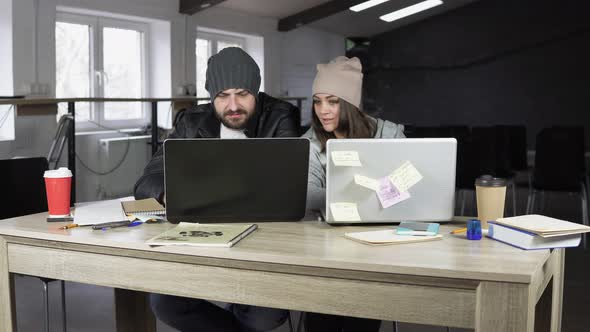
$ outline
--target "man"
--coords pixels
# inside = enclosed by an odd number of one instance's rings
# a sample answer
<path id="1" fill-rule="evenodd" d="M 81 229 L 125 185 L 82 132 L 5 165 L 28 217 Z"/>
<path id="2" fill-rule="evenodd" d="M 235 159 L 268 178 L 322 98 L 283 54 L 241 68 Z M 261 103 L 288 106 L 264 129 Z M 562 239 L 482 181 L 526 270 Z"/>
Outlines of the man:
<path id="1" fill-rule="evenodd" d="M 223 50 L 209 59 L 208 64 L 205 87 L 211 95 L 211 103 L 199 105 L 185 111 L 179 116 L 174 131 L 167 137 L 172 138 L 241 138 L 264 137 L 298 137 L 299 124 L 296 123 L 297 108 L 288 102 L 281 101 L 259 91 L 261 79 L 259 68 L 253 59 L 240 48 L 232 47 Z M 134 189 L 135 199 L 154 197 L 162 203 L 164 198 L 163 152 L 160 148 L 145 168 L 144 173 L 137 182 Z"/>
<path id="2" fill-rule="evenodd" d="M 236 47 L 224 49 L 209 59 L 206 75 L 206 87 L 211 97 L 211 103 L 197 106 L 182 113 L 168 138 L 223 138 L 272 137 L 299 137 L 296 116 L 297 108 L 289 103 L 278 100 L 258 91 L 261 81 L 259 68 L 252 58 L 244 51 Z M 160 320 L 181 331 L 267 331 L 282 325 L 289 313 L 284 310 L 234 304 L 226 304 L 224 308 L 204 300 L 157 294 L 151 294 L 150 299 L 153 312 Z M 135 185 L 134 194 L 136 199 L 153 197 L 164 203 L 163 149 L 159 149 L 145 169 L 144 173 Z"/>

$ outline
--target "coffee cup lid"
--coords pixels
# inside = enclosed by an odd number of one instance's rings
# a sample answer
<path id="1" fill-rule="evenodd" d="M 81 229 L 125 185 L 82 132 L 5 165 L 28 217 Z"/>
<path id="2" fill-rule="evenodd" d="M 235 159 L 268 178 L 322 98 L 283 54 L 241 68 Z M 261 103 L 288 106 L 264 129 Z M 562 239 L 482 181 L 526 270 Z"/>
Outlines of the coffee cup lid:
<path id="1" fill-rule="evenodd" d="M 55 170 L 48 170 L 44 172 L 44 178 L 59 178 L 72 177 L 72 172 L 66 167 L 60 167 L 59 169 Z"/>
<path id="2" fill-rule="evenodd" d="M 490 175 L 483 175 L 476 179 L 475 184 L 476 186 L 487 187 L 501 187 L 506 186 L 507 182 L 506 179 L 502 178 L 497 178 Z"/>

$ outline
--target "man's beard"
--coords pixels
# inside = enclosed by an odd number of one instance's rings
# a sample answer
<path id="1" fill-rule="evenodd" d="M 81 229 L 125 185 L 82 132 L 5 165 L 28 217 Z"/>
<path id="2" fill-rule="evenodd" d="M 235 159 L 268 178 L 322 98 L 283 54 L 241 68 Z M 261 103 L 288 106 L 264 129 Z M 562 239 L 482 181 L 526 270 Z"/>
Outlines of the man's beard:
<path id="1" fill-rule="evenodd" d="M 249 121 L 253 114 L 253 113 L 249 114 L 245 110 L 241 109 L 237 109 L 239 110 L 232 111 L 228 111 L 222 112 L 224 113 L 220 115 L 216 110 L 215 113 L 217 117 L 222 123 L 225 127 L 227 127 L 231 129 L 236 129 L 238 130 L 245 129 Z M 230 120 L 226 118 L 226 116 L 232 114 L 241 114 L 245 115 L 245 117 L 242 122 L 237 123 Z"/>

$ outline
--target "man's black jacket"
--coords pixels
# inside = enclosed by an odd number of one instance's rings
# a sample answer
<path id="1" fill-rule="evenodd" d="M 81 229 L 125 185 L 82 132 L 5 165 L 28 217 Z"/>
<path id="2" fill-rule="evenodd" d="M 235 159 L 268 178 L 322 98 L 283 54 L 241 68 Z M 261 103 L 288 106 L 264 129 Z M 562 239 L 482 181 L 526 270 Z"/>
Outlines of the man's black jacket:
<path id="1" fill-rule="evenodd" d="M 249 121 L 247 127 L 244 131 L 247 137 L 299 137 L 299 126 L 297 122 L 298 108 L 289 103 L 277 99 L 260 92 L 256 104 L 256 112 Z M 221 122 L 216 116 L 212 104 L 202 104 L 186 110 L 180 115 L 173 131 L 167 138 L 219 138 Z M 143 174 L 136 183 L 134 189 L 134 197 L 138 199 L 153 197 L 161 202 L 164 192 L 163 148 L 160 148 L 145 168 Z"/>

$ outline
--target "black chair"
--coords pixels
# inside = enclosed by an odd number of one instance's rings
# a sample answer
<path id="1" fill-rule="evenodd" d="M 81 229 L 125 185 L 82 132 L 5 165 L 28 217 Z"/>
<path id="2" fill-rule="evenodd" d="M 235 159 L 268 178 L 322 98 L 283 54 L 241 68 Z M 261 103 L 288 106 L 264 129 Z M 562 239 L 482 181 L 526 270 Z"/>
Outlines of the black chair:
<path id="1" fill-rule="evenodd" d="M 463 143 L 458 139 L 457 184 L 457 201 L 460 202 L 460 210 L 459 214 L 465 215 L 465 198 L 467 191 L 474 191 L 474 183 L 476 178 L 482 175 L 487 174 L 497 177 L 502 177 L 507 179 L 512 198 L 512 215 L 516 215 L 516 192 L 515 177 L 510 164 L 510 143 L 507 136 L 503 135 L 497 126 L 478 126 L 471 128 L 470 134 L 466 134 L 464 129 L 462 134 L 469 137 L 461 139 Z"/>
<path id="2" fill-rule="evenodd" d="M 541 130 L 537 136 L 535 159 L 535 164 L 533 174 L 532 188 L 527 201 L 527 213 L 533 213 L 537 207 L 537 196 L 541 194 L 541 201 L 539 205 L 543 208 L 545 191 L 553 191 L 573 193 L 579 194 L 582 206 L 582 223 L 587 226 L 589 221 L 588 210 L 588 194 L 585 181 L 585 162 L 584 131 L 583 127 L 552 127 Z M 586 235 L 583 240 L 586 249 Z"/>
<path id="3" fill-rule="evenodd" d="M 8 159 L 0 160 L 0 173 L 6 175 L 4 190 L 10 195 L 5 195 L 5 200 L 0 213 L 0 219 L 4 219 L 47 211 L 47 205 L 45 187 L 43 175 L 48 168 L 48 163 L 46 158 L 40 157 L 35 158 L 30 158 Z M 44 318 L 45 326 L 45 331 L 49 331 L 49 312 L 48 283 L 56 280 L 43 278 L 39 278 L 43 286 L 43 295 L 45 306 Z M 65 295 L 64 281 L 60 281 L 61 294 L 62 298 L 62 323 L 63 331 L 66 331 L 66 318 Z"/>

